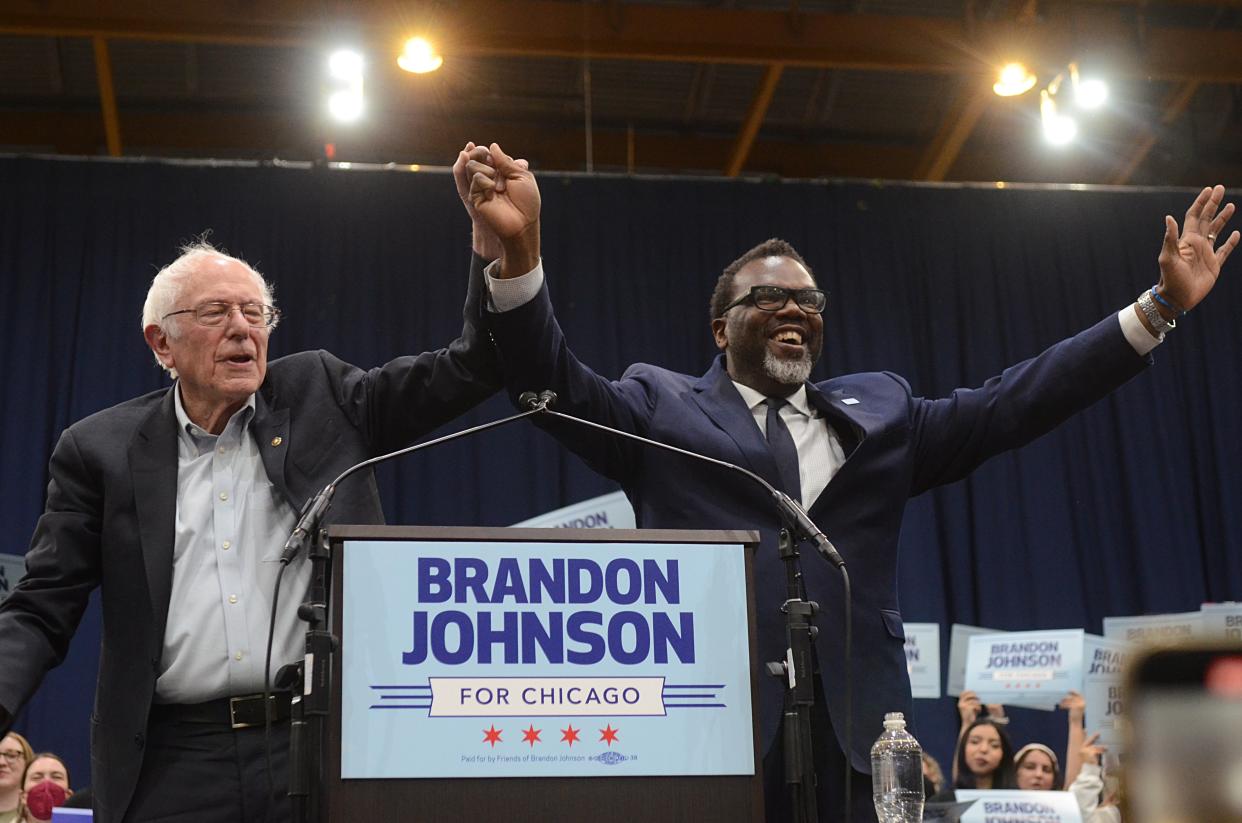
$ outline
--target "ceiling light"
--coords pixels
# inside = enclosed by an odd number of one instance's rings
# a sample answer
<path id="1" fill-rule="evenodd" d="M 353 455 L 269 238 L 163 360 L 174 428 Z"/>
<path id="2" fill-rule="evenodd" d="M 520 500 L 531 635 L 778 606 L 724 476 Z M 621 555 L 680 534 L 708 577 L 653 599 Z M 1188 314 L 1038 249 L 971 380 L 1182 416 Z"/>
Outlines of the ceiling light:
<path id="1" fill-rule="evenodd" d="M 1089 110 L 1100 108 L 1107 100 L 1109 93 L 1108 85 L 1097 77 L 1080 81 L 1075 87 L 1075 102 L 1081 108 Z"/>
<path id="2" fill-rule="evenodd" d="M 1028 71 L 1021 63 L 1009 63 L 1002 68 L 992 90 L 998 95 L 1004 97 L 1020 95 L 1033 88 L 1037 81 L 1036 76 Z"/>
<path id="3" fill-rule="evenodd" d="M 1078 129 L 1076 121 L 1072 118 L 1059 113 L 1052 97 L 1045 88 L 1041 93 L 1041 121 L 1045 139 L 1054 146 L 1064 146 L 1073 141 L 1077 134 Z"/>
<path id="4" fill-rule="evenodd" d="M 363 114 L 363 100 L 362 95 L 349 90 L 335 92 L 330 95 L 328 101 L 328 109 L 333 118 L 341 122 L 356 122 Z"/>
<path id="5" fill-rule="evenodd" d="M 330 55 L 328 63 L 329 74 L 335 78 L 348 81 L 361 77 L 363 68 L 363 58 L 358 52 L 347 49 L 342 49 L 334 52 Z"/>
<path id="6" fill-rule="evenodd" d="M 437 53 L 430 42 L 420 37 L 415 37 L 406 41 L 403 52 L 397 59 L 398 66 L 408 72 L 420 74 L 434 71 L 442 65 L 443 57 Z"/>
<path id="7" fill-rule="evenodd" d="M 330 79 L 328 86 L 327 109 L 332 118 L 340 122 L 349 123 L 355 122 L 362 117 L 364 109 L 364 58 L 359 52 L 348 49 L 341 49 L 334 52 L 329 56 L 327 68 Z"/>

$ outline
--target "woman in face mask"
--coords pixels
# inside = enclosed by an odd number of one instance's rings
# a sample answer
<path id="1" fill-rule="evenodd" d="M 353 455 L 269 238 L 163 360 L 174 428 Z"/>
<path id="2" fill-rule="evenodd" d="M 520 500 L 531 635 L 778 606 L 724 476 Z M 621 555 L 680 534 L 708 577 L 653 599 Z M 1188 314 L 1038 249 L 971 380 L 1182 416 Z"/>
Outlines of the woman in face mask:
<path id="1" fill-rule="evenodd" d="M 27 767 L 23 781 L 22 802 L 22 815 L 19 819 L 24 823 L 46 823 L 51 820 L 53 808 L 61 806 L 71 794 L 68 769 L 58 756 L 49 752 L 44 752 L 34 756 Z"/>

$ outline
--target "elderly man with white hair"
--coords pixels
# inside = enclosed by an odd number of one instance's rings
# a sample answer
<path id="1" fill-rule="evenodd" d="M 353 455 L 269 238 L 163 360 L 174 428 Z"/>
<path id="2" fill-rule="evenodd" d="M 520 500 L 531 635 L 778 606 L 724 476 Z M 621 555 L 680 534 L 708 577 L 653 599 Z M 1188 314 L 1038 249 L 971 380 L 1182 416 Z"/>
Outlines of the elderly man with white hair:
<path id="1" fill-rule="evenodd" d="M 322 351 L 298 353 L 267 363 L 268 342 L 280 316 L 264 278 L 244 261 L 198 242 L 154 277 L 143 311 L 143 334 L 159 364 L 175 378 L 175 385 L 91 415 L 64 431 L 51 458 L 47 503 L 27 553 L 27 574 L 0 608 L 0 728 L 5 729 L 50 668 L 62 661 L 92 590 L 99 586 L 103 610 L 103 649 L 92 724 L 92 775 L 96 821 L 285 821 L 291 816 L 286 795 L 289 696 L 277 697 L 272 745 L 275 792 L 270 791 L 264 760 L 264 658 L 270 604 L 281 548 L 294 526 L 299 506 L 345 468 L 374 455 L 401 447 L 494 394 L 501 381 L 495 351 L 467 311 L 461 336 L 444 348 L 363 370 Z M 300 658 L 303 630 L 295 611 L 310 579 L 309 563 L 297 559 L 286 572 L 274 636 L 273 668 Z M 330 521 L 379 524 L 384 518 L 374 476 L 366 470 L 339 485 Z M 468 288 L 467 307 L 480 300 L 482 261 L 476 254 Z"/>

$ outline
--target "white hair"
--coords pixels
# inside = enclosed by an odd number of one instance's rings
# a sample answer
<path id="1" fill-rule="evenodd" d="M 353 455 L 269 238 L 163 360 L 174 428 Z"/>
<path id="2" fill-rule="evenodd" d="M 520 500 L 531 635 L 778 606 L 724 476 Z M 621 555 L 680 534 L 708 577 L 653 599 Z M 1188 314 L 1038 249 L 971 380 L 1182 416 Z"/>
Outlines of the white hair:
<path id="1" fill-rule="evenodd" d="M 171 318 L 165 323 L 168 314 L 175 311 L 189 277 L 199 271 L 200 263 L 209 260 L 226 260 L 239 263 L 253 275 L 262 292 L 264 304 L 275 306 L 273 290 L 263 276 L 245 261 L 231 256 L 216 248 L 206 240 L 204 236 L 180 247 L 180 256 L 157 272 L 151 283 L 143 307 L 141 322 L 143 330 L 152 325 L 159 326 L 169 337 L 176 338 L 179 333 L 177 323 Z M 156 363 L 166 370 L 173 379 L 177 377 L 176 369 L 165 366 L 156 354 Z"/>

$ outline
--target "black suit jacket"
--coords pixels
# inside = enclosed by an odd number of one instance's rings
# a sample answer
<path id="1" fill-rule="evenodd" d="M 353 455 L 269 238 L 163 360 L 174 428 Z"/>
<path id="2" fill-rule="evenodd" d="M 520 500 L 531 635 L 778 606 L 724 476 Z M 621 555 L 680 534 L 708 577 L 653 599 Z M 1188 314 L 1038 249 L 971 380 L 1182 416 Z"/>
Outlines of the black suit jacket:
<path id="1" fill-rule="evenodd" d="M 859 771 L 870 773 L 869 750 L 887 711 L 910 711 L 911 697 L 903 647 L 904 633 L 897 592 L 897 540 L 907 499 L 937 485 L 959 480 L 989 457 L 1028 442 L 1137 374 L 1151 359 L 1138 356 L 1122 334 L 1117 316 L 1109 316 L 1093 327 L 996 376 L 977 389 L 959 389 L 946 399 L 917 398 L 903 379 L 888 372 L 847 375 L 807 386 L 810 401 L 841 435 L 848 458 L 808 512 L 845 558 L 853 586 L 853 744 L 845 742 L 844 653 L 841 626 L 843 591 L 840 575 L 816 554 L 803 553 L 802 566 L 809 598 L 820 603 L 816 648 L 838 743 Z M 512 393 L 549 388 L 558 393 L 557 409 L 748 468 L 779 488 L 779 470 L 760 430 L 718 357 L 705 375 L 694 377 L 647 364 L 633 364 L 617 382 L 600 377 L 573 356 L 556 321 L 545 287 L 535 299 L 513 311 L 489 315 L 487 322 L 505 362 L 505 380 Z M 555 420 L 545 427 L 598 471 L 620 483 L 634 507 L 640 528 L 758 529 L 762 540 L 755 566 L 760 662 L 784 659 L 785 574 L 776 547 L 780 516 L 764 490 L 735 473 Z M 764 752 L 773 744 L 780 723 L 782 682 L 760 675 L 760 711 Z"/>
<path id="2" fill-rule="evenodd" d="M 26 557 L 27 573 L 0 609 L 0 705 L 14 714 L 34 692 L 47 670 L 61 663 L 93 588 L 100 586 L 103 612 L 103 644 L 92 726 L 92 777 L 97 821 L 112 823 L 122 819 L 140 775 L 148 716 L 160 663 L 171 591 L 178 463 L 173 391 L 164 389 L 101 411 L 71 426 L 62 434 L 51 459 L 47 502 Z M 500 379 L 495 351 L 468 311 L 462 335 L 445 349 L 398 359 L 366 372 L 323 351 L 299 353 L 272 361 L 258 394 L 251 430 L 259 445 L 267 477 L 295 510 L 348 466 L 403 445 L 476 405 L 499 389 Z M 327 522 L 382 523 L 383 515 L 373 474 L 365 470 L 339 486 Z M 476 305 L 481 287 L 481 260 L 472 264 L 467 306 Z"/>

